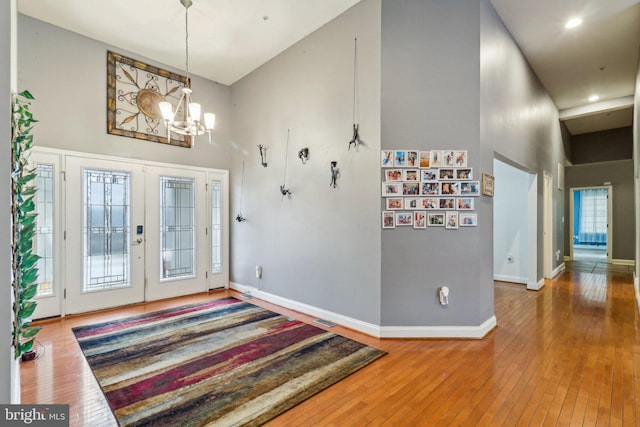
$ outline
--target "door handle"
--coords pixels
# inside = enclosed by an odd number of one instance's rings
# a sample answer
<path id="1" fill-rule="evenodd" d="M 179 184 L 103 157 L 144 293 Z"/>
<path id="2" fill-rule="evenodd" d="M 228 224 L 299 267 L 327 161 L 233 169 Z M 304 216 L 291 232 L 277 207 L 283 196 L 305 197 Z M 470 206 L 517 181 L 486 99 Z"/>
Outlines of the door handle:
<path id="1" fill-rule="evenodd" d="M 134 245 L 138 245 L 142 243 L 143 241 L 143 239 L 142 238 L 138 238 L 133 242 L 131 243 Z"/>

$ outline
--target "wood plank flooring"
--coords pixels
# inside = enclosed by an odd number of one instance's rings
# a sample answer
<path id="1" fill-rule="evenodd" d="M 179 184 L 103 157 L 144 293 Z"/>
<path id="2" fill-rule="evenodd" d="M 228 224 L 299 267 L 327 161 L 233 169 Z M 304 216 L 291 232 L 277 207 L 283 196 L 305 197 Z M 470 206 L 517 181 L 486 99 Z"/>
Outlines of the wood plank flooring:
<path id="1" fill-rule="evenodd" d="M 538 292 L 524 290 L 523 286 L 496 282 L 495 287 L 495 311 L 499 326 L 482 340 L 378 339 L 337 326 L 331 330 L 385 350 L 388 355 L 295 407 L 270 422 L 266 426 L 616 426 L 640 426 L 640 318 L 634 297 L 632 277 L 576 272 L 564 272 Z M 41 354 L 35 361 L 21 364 L 22 402 L 27 403 L 70 403 L 71 426 L 112 426 L 116 424 L 70 330 L 73 326 L 94 323 L 193 302 L 239 295 L 231 290 L 139 305 L 47 322 L 38 337 Z M 307 321 L 312 318 L 252 298 L 252 303 Z"/>

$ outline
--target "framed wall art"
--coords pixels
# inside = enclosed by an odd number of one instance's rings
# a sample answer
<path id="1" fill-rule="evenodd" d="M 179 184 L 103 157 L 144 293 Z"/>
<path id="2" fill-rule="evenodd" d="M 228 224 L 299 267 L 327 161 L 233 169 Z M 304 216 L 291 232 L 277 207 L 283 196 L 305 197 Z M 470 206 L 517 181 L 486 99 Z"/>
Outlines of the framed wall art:
<path id="1" fill-rule="evenodd" d="M 460 213 L 459 216 L 459 226 L 462 227 L 472 227 L 477 226 L 477 214 L 475 213 Z"/>
<path id="2" fill-rule="evenodd" d="M 390 229 L 395 228 L 395 213 L 392 211 L 383 211 L 382 214 L 382 228 L 385 229 Z"/>
<path id="3" fill-rule="evenodd" d="M 427 220 L 426 216 L 426 212 L 422 211 L 417 211 L 413 212 L 413 228 L 417 229 L 426 228 L 426 224 Z"/>
<path id="4" fill-rule="evenodd" d="M 172 134 L 171 141 L 167 139 L 161 112 L 158 103 L 166 100 L 176 106 L 181 96 L 181 90 L 187 82 L 186 77 L 113 52 L 107 51 L 107 132 L 110 134 L 190 148 L 192 139 L 182 135 Z"/>
<path id="5" fill-rule="evenodd" d="M 482 173 L 482 194 L 485 195 L 490 196 L 494 196 L 494 176 L 490 175 L 486 173 Z"/>
<path id="6" fill-rule="evenodd" d="M 398 226 L 412 226 L 413 224 L 413 214 L 410 212 L 396 212 L 395 215 L 395 225 Z"/>
<path id="7" fill-rule="evenodd" d="M 458 212 L 452 211 L 447 211 L 445 214 L 445 228 L 448 229 L 458 229 L 459 225 L 458 223 L 459 219 L 459 215 Z"/>

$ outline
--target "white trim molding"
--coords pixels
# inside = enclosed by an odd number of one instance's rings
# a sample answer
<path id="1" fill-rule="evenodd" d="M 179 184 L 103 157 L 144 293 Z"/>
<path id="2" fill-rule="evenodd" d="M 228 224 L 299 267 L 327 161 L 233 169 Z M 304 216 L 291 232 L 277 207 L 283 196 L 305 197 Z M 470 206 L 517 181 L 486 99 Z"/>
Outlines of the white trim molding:
<path id="1" fill-rule="evenodd" d="M 612 264 L 619 265 L 631 266 L 635 266 L 635 262 L 634 260 L 616 259 L 612 259 L 611 262 Z"/>
<path id="2" fill-rule="evenodd" d="M 555 268 L 552 272 L 552 277 L 555 277 L 566 269 L 566 266 L 564 262 L 563 262 Z"/>
<path id="3" fill-rule="evenodd" d="M 499 281 L 513 283 L 523 284 L 527 284 L 527 277 L 513 276 L 506 275 L 494 274 L 494 281 Z"/>
<path id="4" fill-rule="evenodd" d="M 527 290 L 534 290 L 536 291 L 541 289 L 545 284 L 545 279 L 543 278 L 537 282 L 527 283 Z"/>
<path id="5" fill-rule="evenodd" d="M 376 325 L 306 304 L 298 302 L 262 291 L 254 287 L 239 284 L 234 282 L 230 282 L 230 288 L 271 303 L 315 317 L 332 322 L 351 329 L 379 338 L 456 338 L 481 339 L 497 325 L 496 317 L 493 316 L 479 326 L 388 326 L 388 327 Z"/>
<path id="6" fill-rule="evenodd" d="M 380 338 L 448 338 L 481 339 L 494 328 L 497 326 L 497 321 L 494 315 L 479 326 L 387 326 L 380 327 L 381 333 Z"/>

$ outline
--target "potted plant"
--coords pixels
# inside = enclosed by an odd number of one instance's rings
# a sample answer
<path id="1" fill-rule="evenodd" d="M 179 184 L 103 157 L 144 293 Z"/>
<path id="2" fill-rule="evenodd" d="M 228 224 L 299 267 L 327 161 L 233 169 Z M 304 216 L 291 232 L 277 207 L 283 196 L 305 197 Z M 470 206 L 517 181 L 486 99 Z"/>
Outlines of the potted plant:
<path id="1" fill-rule="evenodd" d="M 33 241 L 36 231 L 36 208 L 34 199 L 36 192 L 35 181 L 37 172 L 28 166 L 29 153 L 33 143 L 32 126 L 36 122 L 30 111 L 30 101 L 35 98 L 27 91 L 12 95 L 11 185 L 12 189 L 11 209 L 12 219 L 12 234 L 11 238 L 12 252 L 13 321 L 12 336 L 12 344 L 14 348 L 14 357 L 17 359 L 32 351 L 36 335 L 41 327 L 32 327 L 30 318 L 38 304 L 33 299 L 37 291 L 38 261 L 39 257 L 33 252 Z"/>

